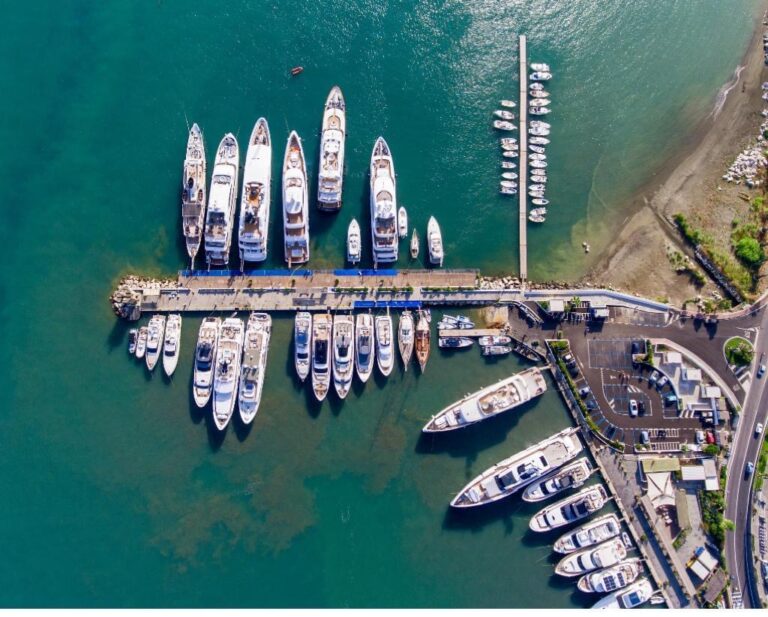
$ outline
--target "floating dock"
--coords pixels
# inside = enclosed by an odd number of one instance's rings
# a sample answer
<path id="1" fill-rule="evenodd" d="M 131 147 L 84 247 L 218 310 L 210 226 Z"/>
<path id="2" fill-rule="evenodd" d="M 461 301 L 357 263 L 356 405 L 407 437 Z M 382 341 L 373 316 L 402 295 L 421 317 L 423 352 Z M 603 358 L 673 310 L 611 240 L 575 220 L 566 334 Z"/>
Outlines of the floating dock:
<path id="1" fill-rule="evenodd" d="M 527 125 L 528 103 L 527 78 L 527 51 L 525 35 L 520 35 L 519 40 L 519 84 L 520 88 L 519 109 L 519 195 L 519 276 L 522 282 L 527 281 L 527 207 L 528 153 L 527 146 L 528 138 Z"/>

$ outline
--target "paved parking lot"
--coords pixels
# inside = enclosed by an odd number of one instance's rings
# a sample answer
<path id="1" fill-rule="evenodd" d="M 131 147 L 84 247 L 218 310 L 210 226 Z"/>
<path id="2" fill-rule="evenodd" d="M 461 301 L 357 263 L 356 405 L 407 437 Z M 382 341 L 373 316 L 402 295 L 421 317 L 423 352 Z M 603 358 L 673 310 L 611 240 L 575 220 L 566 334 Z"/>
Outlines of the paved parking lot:
<path id="1" fill-rule="evenodd" d="M 593 339 L 588 341 L 589 357 L 589 364 L 590 368 L 624 370 L 632 370 L 631 353 L 632 344 L 631 340 L 597 340 Z"/>

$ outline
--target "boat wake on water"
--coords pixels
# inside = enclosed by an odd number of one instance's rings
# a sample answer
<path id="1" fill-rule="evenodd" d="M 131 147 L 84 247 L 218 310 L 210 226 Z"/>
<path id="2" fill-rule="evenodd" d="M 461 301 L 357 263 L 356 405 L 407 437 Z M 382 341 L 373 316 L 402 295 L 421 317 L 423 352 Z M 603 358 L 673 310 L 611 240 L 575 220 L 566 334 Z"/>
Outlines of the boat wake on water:
<path id="1" fill-rule="evenodd" d="M 722 86 L 717 95 L 714 108 L 710 115 L 715 120 L 724 106 L 728 95 L 738 84 L 740 79 L 741 74 L 746 67 L 745 65 L 738 65 L 735 70 L 732 79 Z"/>

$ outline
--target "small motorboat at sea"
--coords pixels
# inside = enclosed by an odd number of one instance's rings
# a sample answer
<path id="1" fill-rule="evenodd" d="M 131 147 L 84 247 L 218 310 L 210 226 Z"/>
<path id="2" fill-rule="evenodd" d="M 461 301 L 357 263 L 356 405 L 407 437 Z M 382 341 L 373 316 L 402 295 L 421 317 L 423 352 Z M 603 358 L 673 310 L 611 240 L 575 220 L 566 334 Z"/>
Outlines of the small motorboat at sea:
<path id="1" fill-rule="evenodd" d="M 546 222 L 546 214 L 538 213 L 534 213 L 533 211 L 528 215 L 528 220 L 533 223 L 542 223 Z"/>
<path id="2" fill-rule="evenodd" d="M 468 348 L 473 345 L 473 339 L 466 337 L 440 337 L 438 340 L 438 344 L 439 348 L 448 349 L 455 349 Z"/>
<path id="3" fill-rule="evenodd" d="M 499 118 L 503 120 L 514 120 L 515 116 L 512 112 L 504 110 L 497 110 L 493 112 L 495 117 Z"/>
<path id="4" fill-rule="evenodd" d="M 621 531 L 621 527 L 618 517 L 612 513 L 597 518 L 563 535 L 554 543 L 553 547 L 554 551 L 563 554 L 568 554 L 581 549 L 598 544 L 610 539 L 618 536 Z"/>
<path id="5" fill-rule="evenodd" d="M 199 329 L 198 338 L 196 345 L 193 374 L 193 398 L 198 408 L 204 408 L 210 399 L 213 387 L 214 369 L 219 333 L 221 326 L 221 317 L 205 317 Z"/>
<path id="6" fill-rule="evenodd" d="M 163 347 L 163 368 L 165 373 L 169 378 L 174 372 L 178 363 L 181 339 L 181 334 L 182 318 L 180 314 L 172 314 L 168 316 L 165 332 L 165 339 Z"/>
<path id="7" fill-rule="evenodd" d="M 550 135 L 550 130 L 546 128 L 536 127 L 531 127 L 528 129 L 529 135 L 545 137 Z"/>
<path id="8" fill-rule="evenodd" d="M 137 359 L 141 359 L 145 357 L 147 343 L 148 333 L 148 326 L 143 326 L 138 329 L 137 339 L 135 353 Z"/>
<path id="9" fill-rule="evenodd" d="M 581 487 L 590 476 L 593 470 L 586 456 L 562 468 L 553 474 L 546 477 L 534 484 L 529 485 L 524 492 L 522 496 L 523 500 L 529 502 L 538 502 L 549 498 L 565 490 L 577 488 Z"/>
<path id="10" fill-rule="evenodd" d="M 454 315 L 444 314 L 438 324 L 438 330 L 449 329 L 472 329 L 475 327 L 475 323 L 469 318 L 463 315 Z"/>
<path id="11" fill-rule="evenodd" d="M 508 180 L 513 180 L 518 179 L 518 174 L 513 172 L 503 172 L 501 175 L 502 178 Z"/>
<path id="12" fill-rule="evenodd" d="M 533 160 L 529 163 L 532 168 L 534 168 L 545 169 L 548 165 L 546 161 L 540 160 Z"/>
<path id="13" fill-rule="evenodd" d="M 369 313 L 361 313 L 356 316 L 355 333 L 355 365 L 357 374 L 362 383 L 366 383 L 372 372 L 375 358 L 374 327 L 373 316 Z"/>
<path id="14" fill-rule="evenodd" d="M 510 345 L 512 342 L 512 338 L 507 335 L 486 335 L 478 338 L 478 343 L 480 346 L 503 345 Z"/>
<path id="15" fill-rule="evenodd" d="M 493 345 L 489 346 L 485 346 L 481 347 L 481 356 L 499 356 L 506 355 L 510 354 L 513 350 L 512 346 L 508 345 Z"/>
<path id="16" fill-rule="evenodd" d="M 552 74 L 548 72 L 544 71 L 535 71 L 529 75 L 529 79 L 532 81 L 547 81 L 552 78 Z"/>
<path id="17" fill-rule="evenodd" d="M 493 127 L 499 130 L 510 131 L 516 130 L 517 126 L 508 121 L 498 120 L 493 120 Z"/>
<path id="18" fill-rule="evenodd" d="M 503 188 L 517 188 L 518 184 L 516 182 L 509 180 L 502 180 L 499 185 Z"/>
<path id="19" fill-rule="evenodd" d="M 651 584 L 647 578 L 642 578 L 626 588 L 614 592 L 606 596 L 593 605 L 593 609 L 616 609 L 635 608 L 647 602 L 653 595 L 653 589 Z"/>
<path id="20" fill-rule="evenodd" d="M 543 184 L 532 184 L 529 186 L 529 190 L 532 191 L 537 192 L 546 190 L 546 186 Z"/>
<path id="21" fill-rule="evenodd" d="M 529 142 L 530 144 L 537 145 L 548 145 L 551 141 L 545 137 L 541 137 L 535 136 L 534 137 L 530 137 Z"/>
<path id="22" fill-rule="evenodd" d="M 128 353 L 131 355 L 135 355 L 136 351 L 138 335 L 138 329 L 134 328 L 129 330 L 128 337 Z"/>
<path id="23" fill-rule="evenodd" d="M 419 239 L 418 234 L 416 229 L 414 227 L 413 231 L 410 244 L 410 254 L 412 259 L 417 259 L 419 252 Z"/>
<path id="24" fill-rule="evenodd" d="M 515 152 L 519 151 L 519 145 L 516 143 L 506 143 L 502 142 L 501 147 L 503 151 L 511 151 Z"/>
<path id="25" fill-rule="evenodd" d="M 389 376 L 392 370 L 394 362 L 393 324 L 391 318 L 388 314 L 376 316 L 375 321 L 376 355 L 376 360 L 379 370 L 385 377 Z"/>
<path id="26" fill-rule="evenodd" d="M 427 233 L 427 243 L 430 263 L 433 265 L 442 267 L 444 258 L 444 253 L 443 242 L 440 228 L 435 218 L 431 216 L 428 222 Z"/>
<path id="27" fill-rule="evenodd" d="M 297 66 L 290 69 L 291 76 L 295 76 L 303 72 L 304 68 L 303 66 Z"/>
<path id="28" fill-rule="evenodd" d="M 591 571 L 614 566 L 626 558 L 627 551 L 623 541 L 619 538 L 615 538 L 604 543 L 568 555 L 562 558 L 555 568 L 555 574 L 566 577 L 576 577 Z"/>
<path id="29" fill-rule="evenodd" d="M 609 593 L 625 587 L 635 581 L 642 571 L 642 564 L 640 560 L 636 558 L 623 561 L 613 566 L 599 571 L 586 574 L 581 577 L 577 583 L 577 588 L 581 591 L 587 593 Z"/>
<path id="30" fill-rule="evenodd" d="M 405 238 L 407 236 L 408 224 L 408 218 L 406 209 L 402 206 L 399 207 L 397 221 L 398 219 L 398 234 L 401 239 Z"/>
<path id="31" fill-rule="evenodd" d="M 549 105 L 552 103 L 549 99 L 542 97 L 540 92 L 538 92 L 536 97 L 533 98 L 528 101 L 529 107 L 544 107 Z"/>
<path id="32" fill-rule="evenodd" d="M 541 90 L 545 89 L 543 84 L 534 82 L 529 85 L 529 89 L 532 91 L 537 90 Z"/>
<path id="33" fill-rule="evenodd" d="M 542 154 L 534 152 L 528 155 L 529 161 L 545 161 L 548 159 L 547 158 L 546 154 Z"/>
<path id="34" fill-rule="evenodd" d="M 360 263 L 361 257 L 361 234 L 358 222 L 353 218 L 349 225 L 347 235 L 347 260 L 352 264 Z"/>
<path id="35" fill-rule="evenodd" d="M 151 371 L 154 369 L 161 354 L 164 340 L 164 334 L 166 321 L 166 317 L 162 315 L 153 315 L 149 321 L 145 359 L 147 368 Z"/>
<path id="36" fill-rule="evenodd" d="M 550 129 L 551 127 L 552 126 L 548 123 L 544 121 L 538 120 L 534 120 L 529 123 L 531 127 L 538 128 L 543 128 Z"/>
<path id="37" fill-rule="evenodd" d="M 551 109 L 544 107 L 532 107 L 529 109 L 529 113 L 534 116 L 542 116 L 551 113 Z"/>
<path id="38" fill-rule="evenodd" d="M 548 72 L 550 71 L 550 67 L 548 64 L 544 63 L 530 63 L 530 67 L 532 71 L 537 71 Z"/>
<path id="39" fill-rule="evenodd" d="M 410 363 L 414 347 L 414 321 L 411 311 L 405 310 L 400 317 L 398 325 L 398 344 L 399 350 L 404 366 L 404 370 L 407 371 L 408 365 Z"/>
<path id="40" fill-rule="evenodd" d="M 500 139 L 500 144 L 501 142 L 502 146 L 507 145 L 514 145 L 518 143 L 518 142 L 517 138 L 511 137 L 505 137 Z"/>
<path id="41" fill-rule="evenodd" d="M 501 187 L 499 191 L 500 194 L 509 195 L 516 195 L 518 192 L 516 188 L 511 188 Z"/>
<path id="42" fill-rule="evenodd" d="M 601 485 L 594 485 L 587 488 L 573 495 L 542 509 L 532 517 L 529 526 L 532 531 L 539 532 L 549 531 L 572 523 L 592 515 L 604 506 L 608 498 L 605 488 Z"/>
<path id="43" fill-rule="evenodd" d="M 516 169 L 517 165 L 514 162 L 510 161 L 501 161 L 501 167 L 504 169 Z"/>
<path id="44" fill-rule="evenodd" d="M 533 100 L 538 99 L 549 99 L 550 93 L 542 89 L 538 90 L 531 90 L 530 95 Z M 529 103 L 530 106 L 530 100 Z"/>
<path id="45" fill-rule="evenodd" d="M 430 353 L 430 336 L 429 319 L 425 311 L 419 310 L 417 314 L 417 323 L 415 333 L 415 346 L 416 356 L 423 375 Z"/>
<path id="46" fill-rule="evenodd" d="M 514 101 L 508 100 L 501 100 L 499 104 L 503 107 L 512 108 L 516 107 L 516 103 Z"/>
<path id="47" fill-rule="evenodd" d="M 544 146 L 540 146 L 532 144 L 527 148 L 531 151 L 531 152 L 539 154 L 544 154 L 546 153 L 546 149 Z"/>
<path id="48" fill-rule="evenodd" d="M 549 200 L 545 198 L 532 198 L 532 203 L 537 206 L 544 207 L 548 205 L 549 204 Z"/>
<path id="49" fill-rule="evenodd" d="M 312 317 L 311 313 L 304 311 L 300 311 L 295 315 L 294 332 L 294 358 L 295 368 L 298 376 L 302 383 L 306 379 L 310 372 L 311 358 L 310 358 L 312 338 Z"/>
<path id="50" fill-rule="evenodd" d="M 519 155 L 518 150 L 513 150 L 515 151 L 506 151 L 502 152 L 502 156 L 506 158 L 517 158 Z"/>

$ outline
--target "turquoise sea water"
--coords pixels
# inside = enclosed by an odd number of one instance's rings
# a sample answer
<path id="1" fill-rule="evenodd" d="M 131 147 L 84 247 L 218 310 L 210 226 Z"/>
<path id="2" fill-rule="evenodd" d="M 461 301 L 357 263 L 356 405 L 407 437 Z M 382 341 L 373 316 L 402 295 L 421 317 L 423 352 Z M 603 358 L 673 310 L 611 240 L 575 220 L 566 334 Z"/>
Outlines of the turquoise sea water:
<path id="1" fill-rule="evenodd" d="M 184 263 L 178 216 L 178 191 L 187 123 L 197 121 L 205 131 L 209 157 L 224 132 L 233 131 L 244 141 L 260 115 L 269 119 L 277 159 L 290 129 L 299 130 L 314 178 L 322 104 L 334 82 L 343 87 L 349 110 L 344 210 L 334 218 L 311 212 L 313 267 L 341 266 L 347 222 L 367 219 L 366 170 L 371 147 L 381 133 L 394 151 L 399 197 L 421 230 L 432 213 L 441 221 L 449 265 L 501 272 L 517 268 L 516 208 L 496 194 L 499 158 L 489 117 L 498 99 L 513 96 L 517 33 L 528 33 L 531 56 L 554 66 L 550 196 L 555 204 L 546 226 L 530 231 L 530 274 L 538 279 L 581 274 L 584 264 L 578 248 L 584 236 L 610 235 L 626 198 L 682 140 L 688 128 L 711 109 L 715 94 L 739 62 L 749 38 L 758 2 L 734 0 L 657 3 L 648 1 L 596 2 L 326 2 L 322 3 L 84 2 L 71 1 L 7 6 L 0 27 L 0 176 L 4 187 L 0 300 L 4 339 L 1 377 L 0 520 L 0 606 L 581 606 L 588 600 L 554 577 L 548 541 L 525 533 L 531 509 L 517 501 L 467 518 L 449 515 L 446 505 L 455 491 L 489 464 L 562 428 L 570 421 L 553 391 L 515 415 L 451 440 L 419 440 L 419 429 L 431 413 L 464 394 L 522 367 L 514 357 L 487 365 L 475 351 L 444 356 L 435 350 L 425 375 L 397 370 L 389 380 L 357 384 L 343 406 L 333 398 L 318 407 L 293 378 L 290 354 L 291 318 L 276 316 L 263 406 L 250 433 L 231 427 L 221 441 L 189 404 L 191 354 L 200 317 L 185 318 L 181 362 L 172 382 L 132 364 L 125 352 L 125 324 L 116 323 L 105 300 L 115 280 L 127 270 L 171 274 Z M 272 249 L 280 235 L 275 182 Z M 300 78 L 287 78 L 290 65 L 306 66 Z"/>

